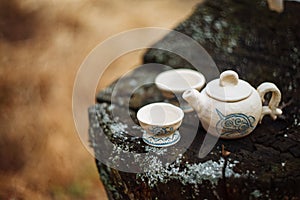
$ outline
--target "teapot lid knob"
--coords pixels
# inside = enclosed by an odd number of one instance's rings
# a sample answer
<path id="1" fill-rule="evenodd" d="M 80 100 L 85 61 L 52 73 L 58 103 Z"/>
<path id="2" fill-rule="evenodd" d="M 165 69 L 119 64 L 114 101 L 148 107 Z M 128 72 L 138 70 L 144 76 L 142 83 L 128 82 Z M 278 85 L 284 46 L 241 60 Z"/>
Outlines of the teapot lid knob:
<path id="1" fill-rule="evenodd" d="M 208 96 L 220 101 L 225 101 L 229 102 L 238 101 L 246 98 L 249 97 L 253 90 L 250 84 L 243 80 L 239 79 L 239 77 L 237 73 L 231 70 L 227 70 L 227 71 L 222 72 L 219 79 L 212 80 L 212 81 L 208 83 L 206 89 L 205 89 Z"/>
<path id="2" fill-rule="evenodd" d="M 238 84 L 239 80 L 238 74 L 235 72 L 231 70 L 228 70 L 224 72 L 220 75 L 220 78 L 219 85 L 223 87 L 228 86 L 233 86 Z"/>

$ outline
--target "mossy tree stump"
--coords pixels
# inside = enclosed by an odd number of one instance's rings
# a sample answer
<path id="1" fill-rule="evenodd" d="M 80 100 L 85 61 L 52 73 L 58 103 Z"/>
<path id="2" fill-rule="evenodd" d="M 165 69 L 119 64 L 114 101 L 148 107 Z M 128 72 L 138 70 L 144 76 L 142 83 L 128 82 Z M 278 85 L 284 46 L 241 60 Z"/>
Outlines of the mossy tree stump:
<path id="1" fill-rule="evenodd" d="M 132 72 L 123 83 L 120 90 L 123 92 L 116 101 L 110 102 L 115 83 L 97 95 L 97 104 L 90 107 L 89 111 L 90 123 L 90 141 L 96 155 L 105 155 L 115 162 L 120 164 L 127 161 L 122 161 L 119 149 L 135 152 L 153 152 L 160 156 L 151 157 L 148 173 L 128 173 L 111 168 L 104 163 L 96 161 L 100 176 L 105 186 L 110 199 L 285 199 L 300 199 L 300 193 L 300 97 L 300 92 L 299 88 L 300 80 L 299 66 L 300 62 L 300 3 L 292 2 L 285 2 L 285 9 L 283 13 L 277 13 L 269 10 L 266 1 L 260 0 L 216 0 L 207 2 L 198 6 L 190 17 L 174 29 L 191 37 L 201 44 L 209 53 L 216 63 L 220 71 L 227 69 L 232 69 L 238 72 L 240 78 L 248 81 L 251 85 L 256 86 L 265 81 L 274 82 L 282 92 L 282 98 L 281 107 L 284 113 L 275 122 L 266 116 L 262 123 L 247 137 L 236 140 L 219 140 L 209 155 L 202 159 L 197 156 L 206 133 L 194 112 L 186 114 L 181 130 L 182 138 L 179 143 L 171 147 L 161 149 L 147 146 L 141 139 L 142 131 L 138 125 L 136 118 L 136 112 L 141 106 L 151 102 L 163 101 L 161 94 L 152 83 L 131 94 L 129 114 L 130 118 L 122 116 L 128 116 L 128 109 L 123 106 L 122 97 L 126 97 L 133 86 L 132 79 L 137 83 L 147 78 L 151 83 L 159 72 L 167 69 L 163 67 L 157 71 L 149 70 L 147 76 L 138 69 Z M 161 63 L 176 68 L 180 67 L 193 68 L 189 63 L 176 55 L 161 50 L 151 49 L 145 55 L 144 59 L 145 63 Z M 101 151 L 100 145 L 107 145 L 101 141 L 104 136 L 109 138 L 115 146 L 114 150 L 110 152 Z M 196 129 L 197 133 L 188 149 L 182 149 L 187 141 L 186 135 Z M 174 162 L 165 164 L 159 162 L 162 157 L 168 157 L 170 152 L 175 152 Z M 144 162 L 142 158 L 136 158 L 131 164 L 135 162 L 137 167 Z M 231 154 L 226 156 L 222 148 Z M 172 48 L 177 48 L 178 44 L 174 43 Z M 164 39 L 154 45 L 158 46 Z M 116 118 L 115 112 L 121 117 Z"/>

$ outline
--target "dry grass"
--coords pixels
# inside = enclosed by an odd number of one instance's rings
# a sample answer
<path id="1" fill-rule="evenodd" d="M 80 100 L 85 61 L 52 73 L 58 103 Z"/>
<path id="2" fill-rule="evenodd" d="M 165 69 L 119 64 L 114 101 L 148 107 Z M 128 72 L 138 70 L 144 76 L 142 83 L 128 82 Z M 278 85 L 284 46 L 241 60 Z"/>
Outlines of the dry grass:
<path id="1" fill-rule="evenodd" d="M 9 0 L 0 2 L 0 110 L 1 130 L 0 137 L 0 199 L 106 199 L 105 193 L 99 179 L 93 158 L 82 144 L 75 130 L 72 115 L 71 101 L 73 84 L 77 70 L 85 57 L 93 47 L 111 35 L 133 28 L 152 26 L 170 28 L 189 15 L 197 1 L 193 0 L 186 1 L 174 0 L 145 0 L 141 1 L 133 0 L 118 1 L 114 0 L 90 0 L 86 1 L 72 0 Z M 99 88 L 103 88 L 116 78 L 140 62 L 141 52 L 126 55 L 111 66 L 100 83 Z"/>

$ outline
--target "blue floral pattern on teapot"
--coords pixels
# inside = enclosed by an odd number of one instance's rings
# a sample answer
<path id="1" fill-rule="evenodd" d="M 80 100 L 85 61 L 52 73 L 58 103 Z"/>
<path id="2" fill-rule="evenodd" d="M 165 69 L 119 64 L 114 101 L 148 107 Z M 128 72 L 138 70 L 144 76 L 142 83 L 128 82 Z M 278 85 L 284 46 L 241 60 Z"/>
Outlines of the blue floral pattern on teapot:
<path id="1" fill-rule="evenodd" d="M 252 116 L 248 116 L 244 114 L 240 113 L 236 113 L 227 115 L 225 117 L 217 108 L 216 111 L 218 114 L 220 118 L 221 119 L 217 122 L 216 127 L 217 132 L 221 135 L 226 135 L 237 134 L 243 134 L 241 135 L 248 133 L 248 131 L 254 128 L 252 124 L 255 122 L 255 118 Z"/>

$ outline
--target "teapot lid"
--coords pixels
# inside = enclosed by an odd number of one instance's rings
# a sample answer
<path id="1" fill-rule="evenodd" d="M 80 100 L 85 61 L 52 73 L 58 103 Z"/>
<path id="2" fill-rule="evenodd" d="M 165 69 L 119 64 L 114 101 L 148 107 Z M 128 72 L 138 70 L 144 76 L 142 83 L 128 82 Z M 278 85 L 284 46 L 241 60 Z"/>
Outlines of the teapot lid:
<path id="1" fill-rule="evenodd" d="M 252 89 L 251 85 L 247 82 L 243 80 L 239 79 L 238 74 L 235 72 L 231 70 L 227 70 L 222 73 L 221 74 L 219 79 L 216 79 L 208 83 L 206 89 L 206 93 L 211 97 L 218 100 L 223 101 L 238 101 L 246 98 L 250 96 Z"/>

